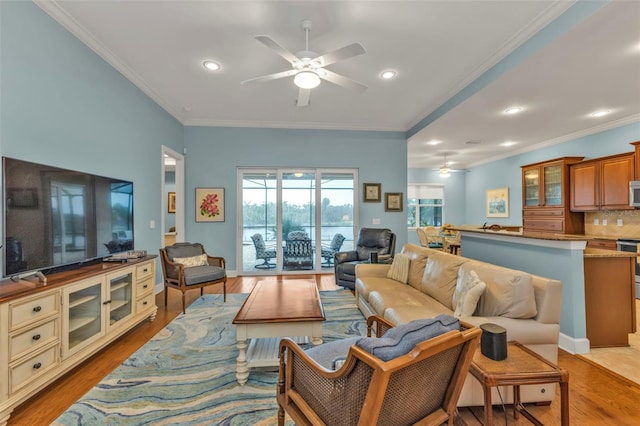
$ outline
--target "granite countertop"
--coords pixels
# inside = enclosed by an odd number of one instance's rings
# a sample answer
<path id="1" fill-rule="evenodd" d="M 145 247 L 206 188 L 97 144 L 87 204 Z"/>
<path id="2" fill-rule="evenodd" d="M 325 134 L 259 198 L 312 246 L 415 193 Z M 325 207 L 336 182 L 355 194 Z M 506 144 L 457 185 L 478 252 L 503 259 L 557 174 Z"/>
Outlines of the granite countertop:
<path id="1" fill-rule="evenodd" d="M 621 258 L 638 257 L 638 253 L 628 252 L 594 248 L 586 248 L 584 251 L 584 258 L 600 258 L 604 257 L 617 258 Z"/>
<path id="2" fill-rule="evenodd" d="M 584 235 L 561 234 L 553 233 L 531 232 L 500 230 L 496 231 L 489 229 L 483 229 L 482 225 L 464 225 L 462 226 L 452 227 L 451 229 L 458 231 L 470 232 L 489 235 L 493 235 L 510 236 L 520 238 L 530 238 L 547 240 L 568 241 L 585 241 L 592 238 Z"/>

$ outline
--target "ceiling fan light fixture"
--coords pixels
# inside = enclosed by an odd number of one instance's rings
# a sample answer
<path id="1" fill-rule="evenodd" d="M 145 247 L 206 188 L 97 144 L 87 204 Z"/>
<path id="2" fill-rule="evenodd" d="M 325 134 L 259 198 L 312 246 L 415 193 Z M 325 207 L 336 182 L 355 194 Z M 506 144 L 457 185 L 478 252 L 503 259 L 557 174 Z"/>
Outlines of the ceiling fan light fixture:
<path id="1" fill-rule="evenodd" d="M 204 61 L 203 64 L 204 68 L 210 71 L 217 71 L 221 69 L 221 68 L 220 64 L 216 63 L 217 62 L 206 60 L 208 61 Z"/>
<path id="2" fill-rule="evenodd" d="M 450 176 L 450 170 L 448 167 L 444 166 L 440 168 L 439 172 L 439 176 L 441 177 L 445 177 L 445 178 Z"/>
<path id="3" fill-rule="evenodd" d="M 296 74 L 294 78 L 294 84 L 298 87 L 302 89 L 312 89 L 320 85 L 321 80 L 317 73 L 311 70 L 307 69 L 308 70 L 303 70 Z"/>

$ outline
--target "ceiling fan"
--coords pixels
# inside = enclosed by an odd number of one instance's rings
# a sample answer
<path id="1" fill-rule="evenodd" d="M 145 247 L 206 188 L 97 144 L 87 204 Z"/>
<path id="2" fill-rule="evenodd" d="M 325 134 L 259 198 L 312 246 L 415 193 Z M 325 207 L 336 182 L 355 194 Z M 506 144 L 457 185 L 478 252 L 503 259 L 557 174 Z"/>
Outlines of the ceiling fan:
<path id="1" fill-rule="evenodd" d="M 437 169 L 433 169 L 439 171 L 439 176 L 442 177 L 449 177 L 452 172 L 462 172 L 465 170 L 453 169 L 449 166 L 453 163 L 447 161 L 447 156 L 448 155 L 444 154 L 444 161 L 443 165 L 439 168 Z"/>
<path id="2" fill-rule="evenodd" d="M 308 106 L 311 90 L 319 85 L 322 80 L 359 92 L 365 92 L 367 86 L 324 68 L 339 61 L 363 54 L 366 52 L 363 46 L 359 43 L 353 43 L 331 52 L 321 55 L 309 50 L 309 34 L 313 23 L 309 20 L 303 20 L 300 25 L 305 32 L 305 50 L 294 54 L 281 46 L 268 36 L 258 36 L 254 38 L 271 49 L 291 64 L 293 69 L 246 80 L 241 82 L 242 85 L 273 80 L 293 76 L 294 84 L 299 87 L 299 91 L 296 105 L 300 107 Z"/>

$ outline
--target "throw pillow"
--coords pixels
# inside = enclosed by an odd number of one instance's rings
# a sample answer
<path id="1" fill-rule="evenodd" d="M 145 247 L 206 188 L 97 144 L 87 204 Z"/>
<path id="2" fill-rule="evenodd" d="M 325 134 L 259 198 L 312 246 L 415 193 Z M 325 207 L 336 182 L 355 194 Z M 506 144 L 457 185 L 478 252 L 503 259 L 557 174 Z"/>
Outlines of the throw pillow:
<path id="1" fill-rule="evenodd" d="M 521 271 L 512 270 L 494 265 L 474 265 L 474 269 L 486 284 L 486 289 L 481 297 L 476 310 L 476 316 L 502 316 L 517 319 L 534 318 L 537 313 L 535 298 L 531 275 Z"/>
<path id="2" fill-rule="evenodd" d="M 183 264 L 185 268 L 199 266 L 204 266 L 208 265 L 207 254 L 202 254 L 202 255 L 190 257 L 180 258 L 174 258 L 173 262 Z"/>
<path id="3" fill-rule="evenodd" d="M 410 260 L 409 256 L 402 254 L 398 254 L 394 256 L 393 262 L 388 272 L 387 277 L 396 281 L 406 284 L 408 280 L 409 276 L 410 266 Z"/>
<path id="4" fill-rule="evenodd" d="M 454 301 L 455 309 L 454 316 L 458 318 L 462 316 L 473 316 L 480 298 L 486 288 L 486 284 L 481 280 L 476 272 L 472 270 L 467 272 L 464 268 L 460 268 L 454 296 Z"/>
<path id="5" fill-rule="evenodd" d="M 446 253 L 436 252 L 429 255 L 427 260 L 420 290 L 451 310 L 455 310 L 455 306 L 452 303 L 454 290 L 455 290 L 459 267 L 470 260 L 468 259 Z"/>

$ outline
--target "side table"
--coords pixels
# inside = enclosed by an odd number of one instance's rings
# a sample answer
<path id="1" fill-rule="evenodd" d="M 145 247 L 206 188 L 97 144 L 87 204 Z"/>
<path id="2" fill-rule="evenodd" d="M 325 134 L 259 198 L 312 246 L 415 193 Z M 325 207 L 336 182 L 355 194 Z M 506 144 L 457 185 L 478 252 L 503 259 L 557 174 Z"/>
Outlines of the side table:
<path id="1" fill-rule="evenodd" d="M 569 426 L 569 394 L 568 390 L 569 374 L 565 369 L 560 368 L 518 342 L 513 341 L 508 343 L 507 350 L 507 359 L 500 361 L 496 361 L 482 355 L 481 351 L 477 350 L 471 363 L 470 372 L 482 385 L 484 394 L 485 426 L 493 426 L 493 420 L 491 388 L 499 386 L 513 386 L 514 390 L 513 402 L 514 412 L 514 418 L 518 419 L 520 413 L 535 425 L 542 425 L 522 404 L 520 398 L 520 385 L 526 385 L 551 383 L 555 382 L 559 383 L 561 392 L 561 425 Z"/>

